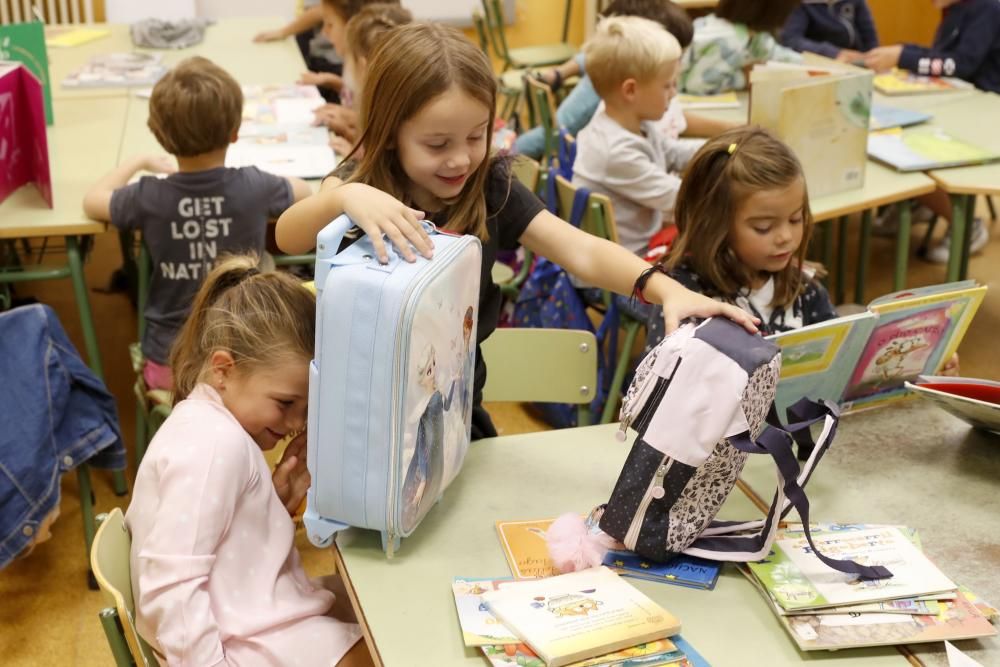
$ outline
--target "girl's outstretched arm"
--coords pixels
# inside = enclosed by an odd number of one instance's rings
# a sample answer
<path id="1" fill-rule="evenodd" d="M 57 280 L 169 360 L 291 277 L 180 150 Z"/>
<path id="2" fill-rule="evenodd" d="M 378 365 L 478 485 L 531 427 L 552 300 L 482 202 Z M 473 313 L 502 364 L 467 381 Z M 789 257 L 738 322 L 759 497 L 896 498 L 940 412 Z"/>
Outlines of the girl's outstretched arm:
<path id="1" fill-rule="evenodd" d="M 625 295 L 630 295 L 636 280 L 650 265 L 623 247 L 575 228 L 547 211 L 542 211 L 531 221 L 519 240 L 525 247 L 553 261 L 587 283 Z M 757 332 L 756 320 L 738 307 L 722 303 L 686 289 L 678 282 L 658 272 L 647 283 L 643 295 L 649 302 L 662 304 L 667 333 L 676 329 L 681 321 L 692 316 L 703 317 L 722 315 L 742 325 L 750 332 Z"/>
<path id="2" fill-rule="evenodd" d="M 372 239 L 380 262 L 388 262 L 388 254 L 382 235 L 386 235 L 407 261 L 415 261 L 411 243 L 424 257 L 431 258 L 433 245 L 420 223 L 424 213 L 410 208 L 390 195 L 370 186 L 358 183 L 344 183 L 335 177 L 329 177 L 323 181 L 319 192 L 292 205 L 279 218 L 276 224 L 275 236 L 278 247 L 285 253 L 298 254 L 310 251 L 315 247 L 317 233 L 343 212 Z"/>

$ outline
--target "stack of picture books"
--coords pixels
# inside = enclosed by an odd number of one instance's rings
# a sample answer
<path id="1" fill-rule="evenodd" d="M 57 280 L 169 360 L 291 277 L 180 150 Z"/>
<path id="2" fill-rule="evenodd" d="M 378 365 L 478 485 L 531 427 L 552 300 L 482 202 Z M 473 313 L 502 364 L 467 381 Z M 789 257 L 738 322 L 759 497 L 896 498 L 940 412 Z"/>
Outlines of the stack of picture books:
<path id="1" fill-rule="evenodd" d="M 455 578 L 453 589 L 465 646 L 478 647 L 490 664 L 499 667 L 649 667 L 655 665 L 690 667 L 705 663 L 703 659 L 678 636 L 680 624 L 674 616 L 607 568 L 599 567 L 559 576 L 529 580 L 492 580 Z"/>
<path id="2" fill-rule="evenodd" d="M 76 88 L 110 88 L 137 86 L 148 86 L 154 83 L 168 70 L 162 62 L 159 54 L 135 52 L 112 52 L 93 56 L 84 66 L 68 75 L 62 82 L 63 87 Z"/>
<path id="3" fill-rule="evenodd" d="M 244 87 L 244 109 L 238 140 L 227 152 L 226 165 L 232 167 L 254 166 L 273 174 L 286 177 L 321 178 L 331 172 L 336 165 L 336 157 L 329 145 L 327 128 L 315 126 L 313 111 L 325 103 L 315 86 L 276 85 Z"/>
<path id="4" fill-rule="evenodd" d="M 718 581 L 721 563 L 682 554 L 667 563 L 655 563 L 626 550 L 609 550 L 602 564 L 623 576 L 712 591 Z M 501 546 L 513 576 L 517 578 L 549 577 L 559 573 L 549 555 L 545 534 L 554 519 L 522 521 L 497 521 L 496 527 Z"/>
<path id="5" fill-rule="evenodd" d="M 827 399 L 849 410 L 875 407 L 909 396 L 905 383 L 916 379 L 919 375 L 938 373 L 951 361 L 983 299 L 987 288 L 970 280 L 892 293 L 875 300 L 860 314 L 833 319 L 771 337 L 781 347 L 782 365 L 775 401 L 779 415 L 784 415 L 787 408 L 803 396 L 814 400 Z"/>
<path id="6" fill-rule="evenodd" d="M 813 650 L 917 643 L 993 636 L 998 633 L 989 620 L 997 617 L 997 611 L 949 579 L 922 552 L 915 530 L 899 526 L 823 524 L 812 527 L 811 533 L 816 547 L 827 556 L 887 567 L 894 575 L 889 579 L 865 580 L 832 570 L 814 555 L 800 524 L 793 524 L 779 530 L 769 557 L 762 561 L 741 566 L 741 570 L 758 588 L 788 633 L 802 650 Z"/>

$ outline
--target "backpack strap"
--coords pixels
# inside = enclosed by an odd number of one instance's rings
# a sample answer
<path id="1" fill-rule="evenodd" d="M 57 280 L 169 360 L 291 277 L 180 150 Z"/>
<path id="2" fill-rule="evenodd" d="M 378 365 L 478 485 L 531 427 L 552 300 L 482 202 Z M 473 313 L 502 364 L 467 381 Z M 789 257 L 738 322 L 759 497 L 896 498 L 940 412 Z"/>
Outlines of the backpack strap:
<path id="1" fill-rule="evenodd" d="M 769 425 L 754 442 L 747 431 L 729 439 L 730 444 L 740 451 L 751 453 L 768 453 L 776 464 L 779 484 L 765 519 L 761 522 L 714 524 L 686 550 L 686 554 L 721 560 L 760 560 L 768 555 L 780 518 L 794 506 L 802 520 L 806 538 L 815 555 L 826 565 L 840 572 L 857 575 L 862 579 L 877 579 L 890 578 L 893 574 L 884 566 L 866 566 L 852 561 L 832 559 L 819 552 L 813 542 L 809 526 L 809 503 L 802 486 L 808 479 L 817 462 L 831 442 L 839 417 L 839 409 L 825 401 L 820 407 L 822 415 L 810 407 L 806 420 L 789 425 L 804 428 L 821 418 L 825 421 L 820 439 L 805 466 L 800 470 L 792 450 L 792 436 L 785 430 Z M 737 529 L 742 525 L 744 529 L 760 526 L 757 532 L 745 535 L 724 535 Z"/>

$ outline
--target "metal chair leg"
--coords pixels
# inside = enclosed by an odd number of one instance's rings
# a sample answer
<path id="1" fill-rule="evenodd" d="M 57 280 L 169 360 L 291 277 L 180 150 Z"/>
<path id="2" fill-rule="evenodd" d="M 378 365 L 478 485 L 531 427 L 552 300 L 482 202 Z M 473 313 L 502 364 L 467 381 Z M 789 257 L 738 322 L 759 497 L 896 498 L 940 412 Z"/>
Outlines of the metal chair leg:
<path id="1" fill-rule="evenodd" d="M 632 320 L 624 323 L 626 334 L 623 347 L 617 362 L 606 402 L 601 417 L 601 424 L 609 423 L 613 421 L 620 397 L 623 383 L 630 360 L 633 347 L 639 330 L 643 326 L 641 322 Z"/>
<path id="2" fill-rule="evenodd" d="M 867 209 L 862 214 L 861 227 L 859 244 L 858 261 L 856 272 L 855 294 L 854 299 L 855 303 L 864 303 L 864 292 L 866 284 L 870 254 L 870 247 L 872 228 L 872 209 Z"/>

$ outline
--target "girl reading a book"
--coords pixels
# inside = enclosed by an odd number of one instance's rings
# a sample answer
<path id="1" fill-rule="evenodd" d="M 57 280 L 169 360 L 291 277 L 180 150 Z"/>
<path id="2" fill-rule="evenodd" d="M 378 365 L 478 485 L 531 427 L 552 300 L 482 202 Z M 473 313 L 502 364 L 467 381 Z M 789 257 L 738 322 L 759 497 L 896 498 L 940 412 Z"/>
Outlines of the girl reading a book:
<path id="1" fill-rule="evenodd" d="M 815 268 L 806 263 L 805 255 L 813 225 L 802 166 L 790 148 L 765 129 L 752 126 L 733 129 L 707 142 L 692 159 L 679 191 L 675 207 L 675 220 L 679 233 L 661 270 L 691 290 L 737 306 L 761 320 L 760 331 L 765 335 L 789 331 L 838 317 L 826 289 L 814 278 Z M 665 333 L 654 308 L 647 323 L 647 353 L 663 339 Z M 957 354 L 942 372 L 957 373 Z"/>
<path id="2" fill-rule="evenodd" d="M 761 319 L 761 333 L 770 334 L 791 330 L 838 316 L 825 289 L 806 272 L 805 251 L 813 225 L 802 167 L 789 147 L 759 126 L 733 129 L 707 142 L 693 157 L 678 194 L 675 217 L 679 233 L 664 266 L 669 275 L 690 289 L 737 306 Z M 650 317 L 646 349 L 652 349 L 664 336 L 663 328 Z"/>

